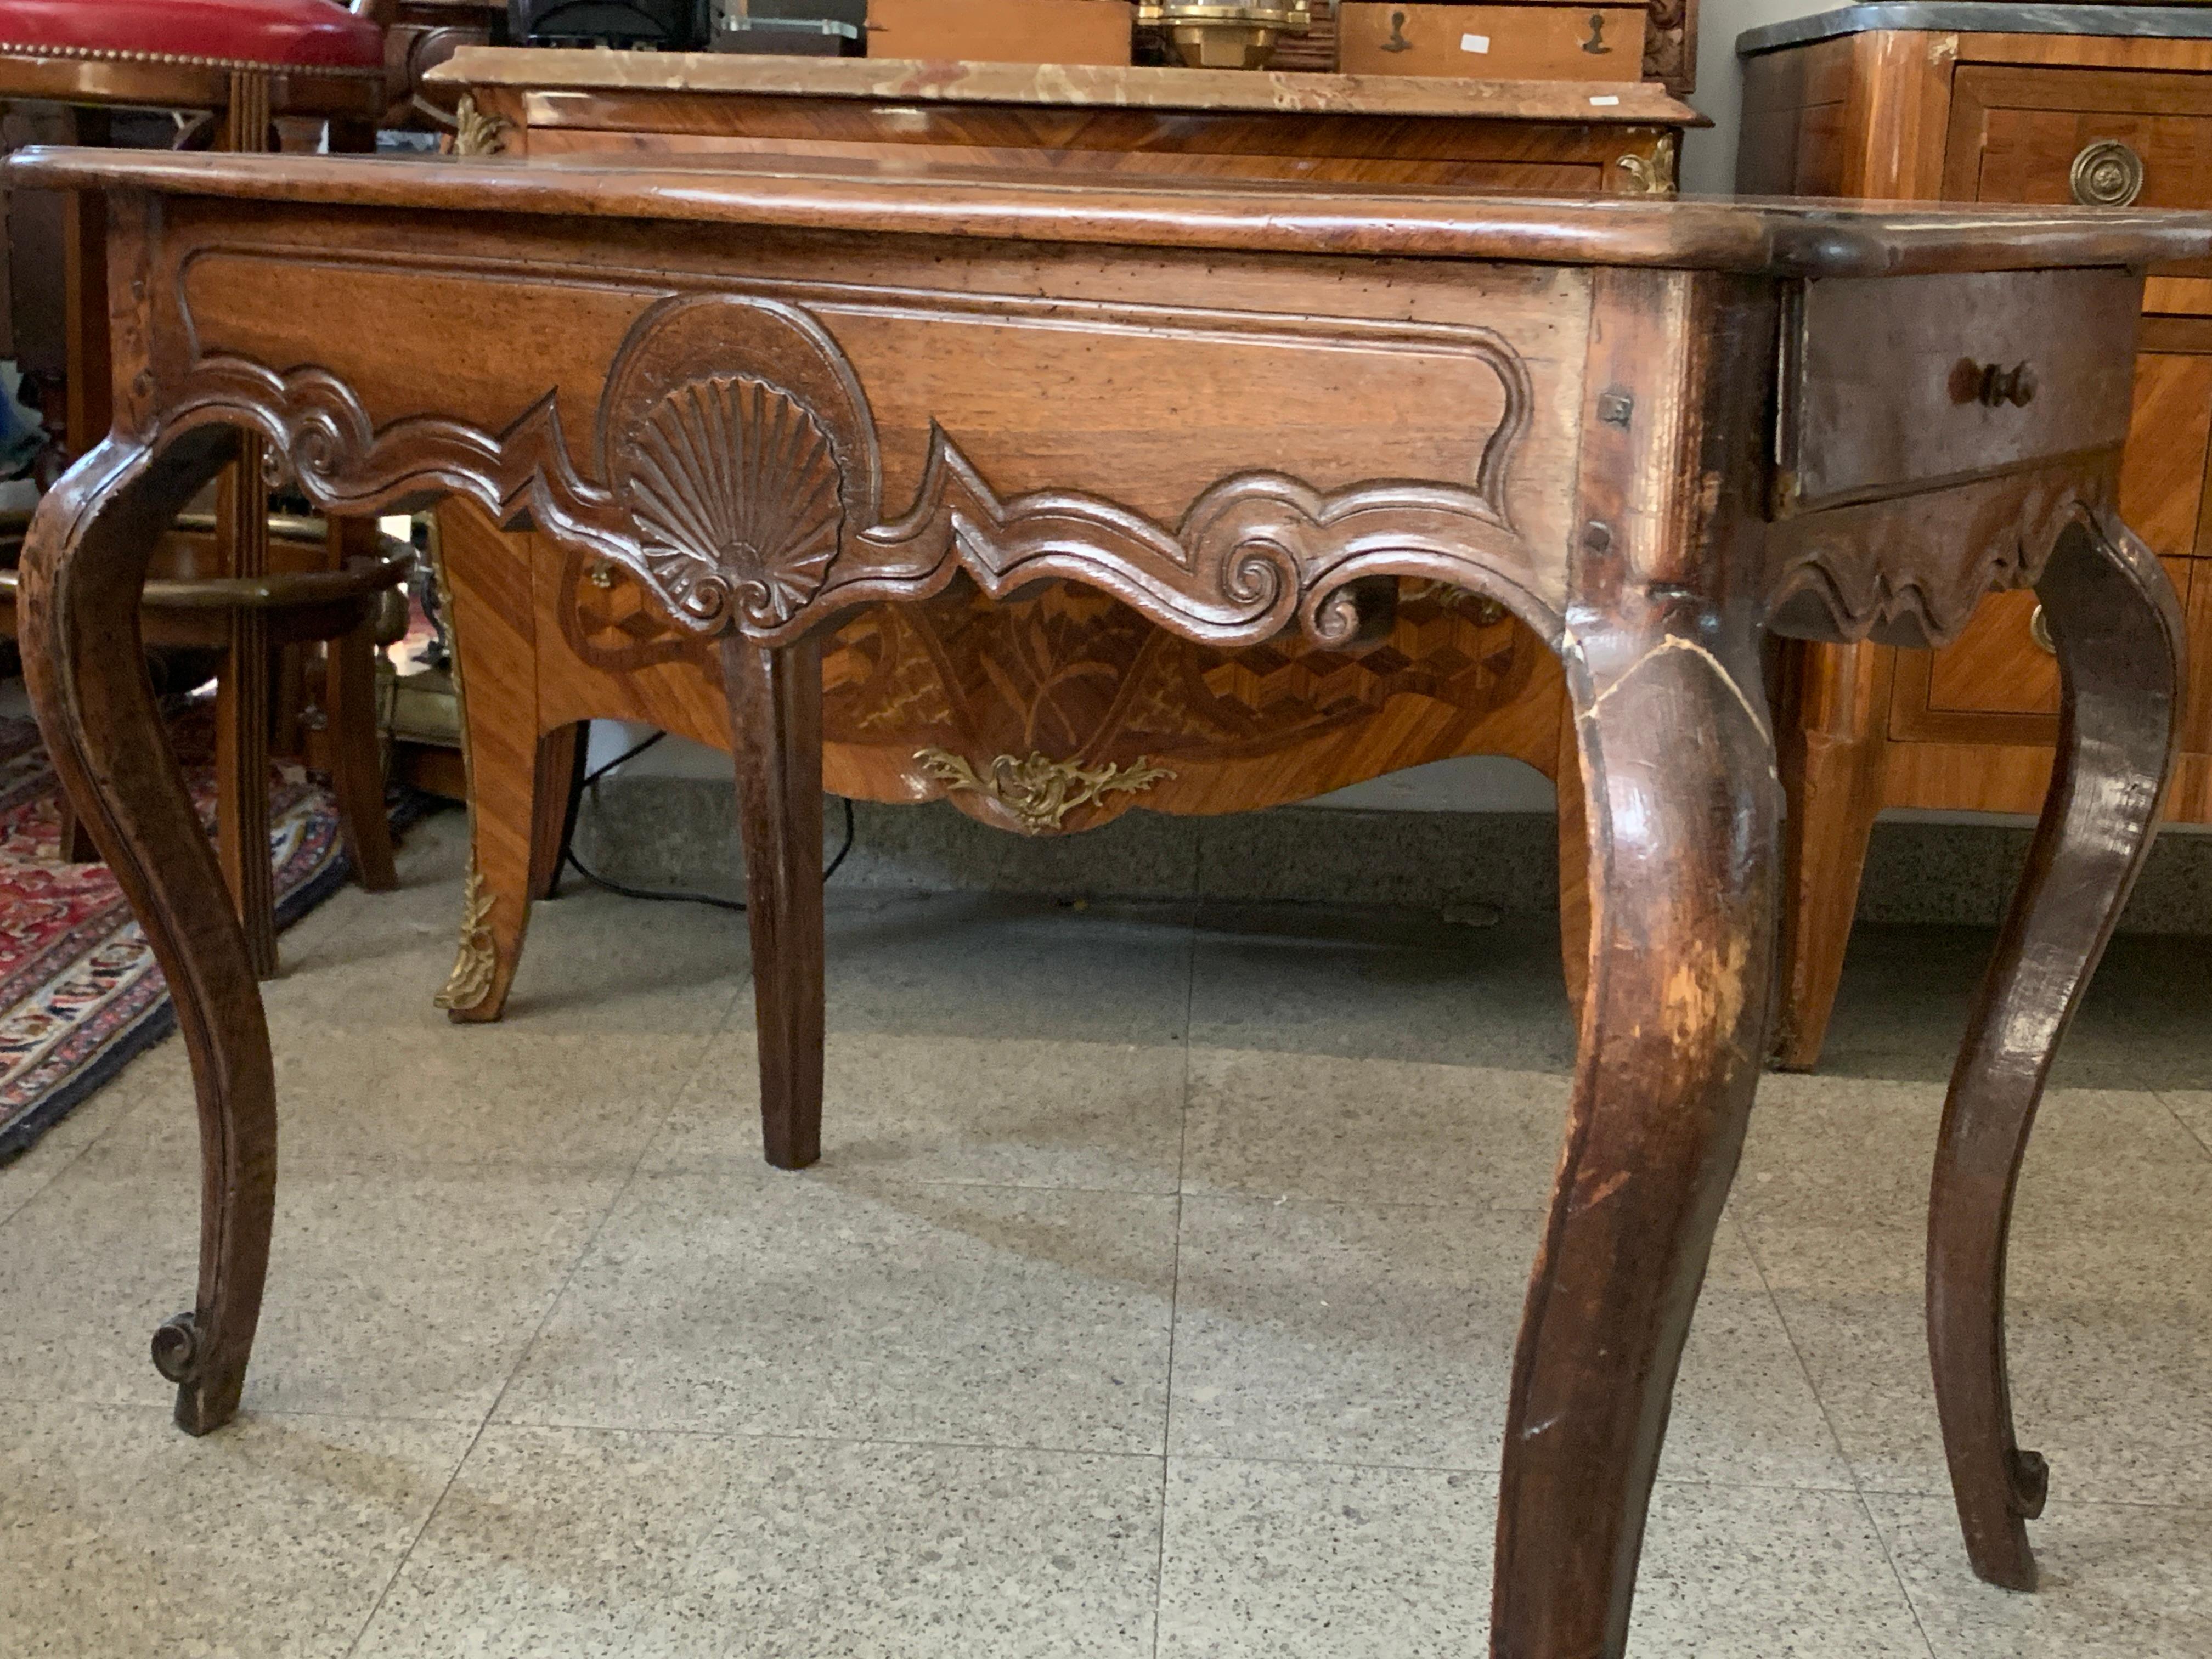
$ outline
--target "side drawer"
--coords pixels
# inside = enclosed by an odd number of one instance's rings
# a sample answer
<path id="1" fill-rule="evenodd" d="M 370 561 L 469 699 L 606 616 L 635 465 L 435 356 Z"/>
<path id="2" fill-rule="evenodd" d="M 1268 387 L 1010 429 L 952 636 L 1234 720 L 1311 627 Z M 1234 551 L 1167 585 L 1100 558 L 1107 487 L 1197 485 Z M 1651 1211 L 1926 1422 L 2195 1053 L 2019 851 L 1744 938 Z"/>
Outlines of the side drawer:
<path id="1" fill-rule="evenodd" d="M 2134 356 L 2142 279 L 2123 270 L 2094 269 L 1931 276 L 1897 279 L 1820 279 L 1803 283 L 1790 323 L 1778 434 L 1778 508 L 1782 513 L 1892 495 L 1939 482 L 2122 444 L 2129 429 L 2130 388 L 2111 368 Z"/>
<path id="2" fill-rule="evenodd" d="M 1936 653 L 1901 653 L 1892 700 L 1888 733 L 1893 740 L 2048 745 L 2055 742 L 2060 688 L 2058 669 L 2032 590 L 2017 590 L 1986 598 L 1959 638 Z M 2205 596 L 2191 594 L 2197 583 L 2198 560 L 2168 558 L 2162 561 L 2188 614 L 2203 610 Z M 2185 727 L 2190 723 L 2185 702 Z"/>

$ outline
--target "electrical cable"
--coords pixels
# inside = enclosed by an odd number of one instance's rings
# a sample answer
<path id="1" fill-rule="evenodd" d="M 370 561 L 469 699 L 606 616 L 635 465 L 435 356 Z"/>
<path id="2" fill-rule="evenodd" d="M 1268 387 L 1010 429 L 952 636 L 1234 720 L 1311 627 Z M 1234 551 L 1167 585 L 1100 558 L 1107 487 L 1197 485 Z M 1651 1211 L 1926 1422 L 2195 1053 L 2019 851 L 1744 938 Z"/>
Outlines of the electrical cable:
<path id="1" fill-rule="evenodd" d="M 639 901 L 689 902 L 741 913 L 747 908 L 745 902 L 702 892 L 635 888 L 599 875 L 584 864 L 570 845 L 563 848 L 564 862 L 591 885 L 618 896 Z M 611 770 L 654 746 L 668 734 L 657 731 L 585 775 L 581 787 L 589 788 Z M 855 811 L 851 799 L 840 797 L 844 816 L 843 844 L 824 869 L 823 878 L 825 885 L 853 850 L 856 834 Z"/>

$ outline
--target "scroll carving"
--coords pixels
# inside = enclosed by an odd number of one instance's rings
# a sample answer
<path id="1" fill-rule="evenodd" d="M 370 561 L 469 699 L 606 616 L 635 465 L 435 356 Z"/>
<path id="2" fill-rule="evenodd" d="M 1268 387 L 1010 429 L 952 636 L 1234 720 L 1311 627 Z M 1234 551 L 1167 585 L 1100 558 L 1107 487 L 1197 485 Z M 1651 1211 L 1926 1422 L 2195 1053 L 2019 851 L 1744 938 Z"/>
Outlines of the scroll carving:
<path id="1" fill-rule="evenodd" d="M 1323 647 L 1351 643 L 1364 625 L 1354 585 L 1391 575 L 1444 581 L 1490 594 L 1551 639 L 1559 617 L 1532 586 L 1534 561 L 1506 512 L 1504 481 L 1532 400 L 1525 368 L 1501 342 L 1480 342 L 1505 392 L 1504 414 L 1469 483 L 1381 479 L 1326 491 L 1279 471 L 1237 472 L 1207 487 L 1172 528 L 1096 494 L 1048 489 L 1000 498 L 944 429 L 933 428 L 916 498 L 894 517 L 883 513 L 881 460 L 870 410 L 854 370 L 823 326 L 799 307 L 748 295 L 708 293 L 659 301 L 638 319 L 612 364 L 596 419 L 595 482 L 576 468 L 550 392 L 496 434 L 440 416 L 413 416 L 374 430 L 353 392 L 330 372 L 310 367 L 280 374 L 235 356 L 203 357 L 172 399 L 166 435 L 216 420 L 264 430 L 307 492 L 331 508 L 362 512 L 453 491 L 475 498 L 504 524 L 543 531 L 576 553 L 628 568 L 684 629 L 703 637 L 733 628 L 767 644 L 783 643 L 847 606 L 933 595 L 963 571 L 994 599 L 1045 580 L 1073 580 L 1103 590 L 1169 629 L 1220 645 L 1262 641 L 1296 623 Z"/>

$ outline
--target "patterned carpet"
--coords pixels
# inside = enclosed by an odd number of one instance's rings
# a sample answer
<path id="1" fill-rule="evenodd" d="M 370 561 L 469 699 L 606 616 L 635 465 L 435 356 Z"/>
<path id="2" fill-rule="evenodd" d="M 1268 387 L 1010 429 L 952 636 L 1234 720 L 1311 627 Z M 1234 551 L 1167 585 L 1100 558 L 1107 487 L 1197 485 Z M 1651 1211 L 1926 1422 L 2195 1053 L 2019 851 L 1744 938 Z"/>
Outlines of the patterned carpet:
<path id="1" fill-rule="evenodd" d="M 173 1029 L 173 1014 L 162 975 L 106 865 L 62 863 L 58 855 L 59 787 L 33 722 L 0 716 L 0 1164 L 11 1161 L 127 1062 Z M 271 786 L 272 842 L 279 926 L 288 924 L 334 890 L 346 875 L 334 803 L 327 790 L 295 766 L 280 764 Z M 171 727 L 204 820 L 214 823 L 212 700 L 186 704 Z"/>

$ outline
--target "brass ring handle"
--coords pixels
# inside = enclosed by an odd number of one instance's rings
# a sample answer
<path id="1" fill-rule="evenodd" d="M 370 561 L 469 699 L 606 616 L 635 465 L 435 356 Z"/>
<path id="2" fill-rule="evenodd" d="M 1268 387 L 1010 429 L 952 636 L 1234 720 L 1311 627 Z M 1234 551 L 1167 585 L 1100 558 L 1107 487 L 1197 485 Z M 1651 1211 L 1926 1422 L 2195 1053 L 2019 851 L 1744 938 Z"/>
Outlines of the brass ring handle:
<path id="1" fill-rule="evenodd" d="M 2143 190 L 2146 169 L 2141 155 L 2130 145 L 2116 139 L 2101 139 L 2084 146 L 2073 161 L 2069 179 L 2075 201 L 2084 206 L 2121 207 L 2132 204 Z"/>
<path id="2" fill-rule="evenodd" d="M 2029 635 L 2033 644 L 2045 653 L 2055 656 L 2056 647 L 2044 606 L 2039 603 L 2033 611 L 2029 623 Z"/>

